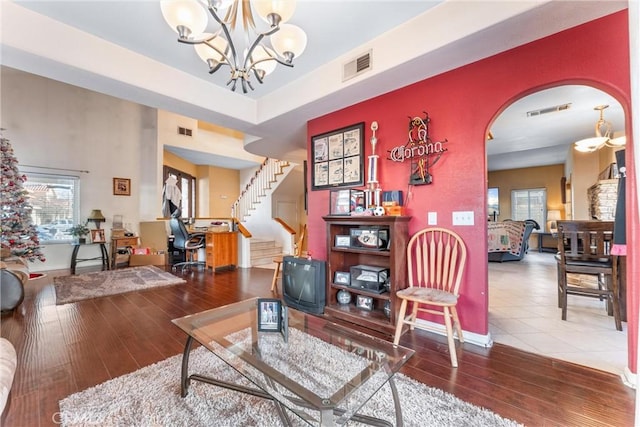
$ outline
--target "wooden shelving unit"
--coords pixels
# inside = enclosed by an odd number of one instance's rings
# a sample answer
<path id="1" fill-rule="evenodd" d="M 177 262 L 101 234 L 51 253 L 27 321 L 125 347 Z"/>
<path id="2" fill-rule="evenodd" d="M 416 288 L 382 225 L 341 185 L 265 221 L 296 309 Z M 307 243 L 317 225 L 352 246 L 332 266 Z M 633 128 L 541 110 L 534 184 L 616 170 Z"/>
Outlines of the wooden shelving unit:
<path id="1" fill-rule="evenodd" d="M 327 300 L 324 315 L 352 323 L 389 335 L 393 335 L 399 306 L 396 296 L 396 291 L 406 287 L 407 270 L 406 261 L 406 248 L 408 241 L 408 224 L 411 217 L 387 216 L 355 217 L 346 216 L 325 216 L 327 231 Z M 362 265 L 389 268 L 390 282 L 390 291 L 381 293 L 374 292 L 339 284 L 333 282 L 335 272 L 349 272 L 351 266 Z M 383 228 L 388 229 L 390 243 L 387 248 L 380 250 L 349 247 L 335 247 L 335 237 L 339 235 L 350 235 L 350 231 L 355 228 Z M 355 302 L 356 295 L 365 295 L 373 298 L 373 310 L 370 311 L 356 307 Z M 352 302 L 347 305 L 339 304 L 337 300 L 337 294 L 340 289 L 347 289 L 352 295 Z M 391 306 L 389 318 L 384 311 L 385 301 L 390 301 Z"/>

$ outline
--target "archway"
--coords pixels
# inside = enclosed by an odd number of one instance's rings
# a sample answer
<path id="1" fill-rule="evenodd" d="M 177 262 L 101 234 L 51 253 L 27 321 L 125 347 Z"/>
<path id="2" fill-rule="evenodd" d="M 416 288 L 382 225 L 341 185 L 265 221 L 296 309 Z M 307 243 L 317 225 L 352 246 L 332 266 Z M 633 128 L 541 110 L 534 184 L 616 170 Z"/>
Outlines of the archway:
<path id="1" fill-rule="evenodd" d="M 611 123 L 615 134 L 625 132 L 625 110 L 616 98 L 603 91 L 590 86 L 565 84 L 527 91 L 509 103 L 497 114 L 488 130 L 493 139 L 487 141 L 488 187 L 499 188 L 499 215 L 493 219 L 501 220 L 515 216 L 511 207 L 511 192 L 515 189 L 536 188 L 545 190 L 542 232 L 547 232 L 547 211 L 559 211 L 562 219 L 590 219 L 589 204 L 586 195 L 588 188 L 597 182 L 609 165 L 615 161 L 614 150 L 606 147 L 592 154 L 574 153 L 572 146 L 575 141 L 594 136 L 594 126 L 600 115 L 595 106 L 608 105 L 603 113 L 605 119 Z M 591 324 L 591 312 L 601 313 L 591 304 L 579 304 L 578 312 L 571 315 L 568 323 L 561 321 L 556 298 L 555 260 L 553 251 L 546 253 L 538 253 L 538 240 L 549 233 L 532 236 L 529 252 L 522 261 L 489 266 L 489 331 L 495 341 L 522 348 L 529 351 L 622 374 L 627 364 L 627 336 L 615 330 L 612 319 L 607 319 L 606 312 Z M 592 338 L 596 333 L 614 342 L 618 355 L 607 355 L 607 360 L 580 343 L 594 340 L 581 340 L 577 337 L 587 331 Z M 501 288 L 500 281 L 511 274 L 519 279 Z M 552 248 L 555 241 L 546 243 Z"/>

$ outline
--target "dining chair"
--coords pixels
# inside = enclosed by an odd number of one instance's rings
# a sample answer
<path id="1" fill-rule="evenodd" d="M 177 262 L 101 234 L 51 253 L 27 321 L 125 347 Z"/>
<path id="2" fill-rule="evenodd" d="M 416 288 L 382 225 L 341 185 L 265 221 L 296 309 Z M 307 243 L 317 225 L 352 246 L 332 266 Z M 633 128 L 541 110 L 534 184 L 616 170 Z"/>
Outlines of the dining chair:
<path id="1" fill-rule="evenodd" d="M 443 316 L 446 330 L 451 363 L 454 368 L 458 366 L 454 335 L 454 326 L 459 342 L 464 342 L 463 335 L 456 308 L 460 286 L 466 263 L 467 251 L 463 241 L 455 232 L 444 228 L 435 227 L 421 230 L 412 236 L 408 243 L 407 251 L 408 287 L 397 292 L 397 296 L 401 301 L 394 339 L 394 345 L 398 344 L 404 325 L 409 325 L 411 330 L 415 328 L 433 330 L 431 326 L 424 322 L 420 322 L 417 316 L 419 312 Z M 408 302 L 412 303 L 410 314 L 406 317 Z"/>
<path id="2" fill-rule="evenodd" d="M 613 241 L 613 231 L 614 223 L 609 221 L 582 220 L 584 221 L 558 221 L 558 284 L 559 304 L 562 310 L 562 320 L 567 320 L 568 302 L 568 295 L 596 298 L 607 301 L 607 309 L 609 315 L 613 313 L 616 329 L 622 331 L 619 295 L 618 258 L 610 252 Z M 580 280 L 568 280 L 568 274 L 581 275 L 594 278 L 592 282 Z"/>
<path id="3" fill-rule="evenodd" d="M 272 279 L 271 292 L 277 292 L 277 284 L 278 280 L 281 276 L 281 268 L 283 260 L 283 255 L 279 255 L 274 257 L 272 261 L 276 264 L 273 277 Z M 300 236 L 298 240 L 294 246 L 294 256 L 299 257 L 302 255 L 304 242 L 306 235 L 307 226 L 305 224 L 302 229 Z"/>

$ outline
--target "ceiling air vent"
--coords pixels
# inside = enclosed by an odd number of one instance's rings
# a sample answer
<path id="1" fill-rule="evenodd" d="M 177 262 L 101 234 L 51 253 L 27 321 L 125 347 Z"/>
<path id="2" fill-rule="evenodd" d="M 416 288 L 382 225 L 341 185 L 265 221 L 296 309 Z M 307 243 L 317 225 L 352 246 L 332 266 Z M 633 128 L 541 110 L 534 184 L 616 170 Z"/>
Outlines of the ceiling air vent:
<path id="1" fill-rule="evenodd" d="M 537 110 L 529 111 L 526 113 L 528 118 L 529 117 L 533 117 L 549 113 L 563 111 L 568 109 L 571 107 L 571 103 L 564 103 L 566 104 L 562 104 Z"/>
<path id="2" fill-rule="evenodd" d="M 182 127 L 178 127 L 178 134 L 192 137 L 192 129 L 190 129 Z"/>
<path id="3" fill-rule="evenodd" d="M 344 82 L 354 77 L 371 69 L 372 67 L 372 52 L 371 50 L 354 59 L 349 61 L 343 65 L 343 77 L 342 81 Z"/>

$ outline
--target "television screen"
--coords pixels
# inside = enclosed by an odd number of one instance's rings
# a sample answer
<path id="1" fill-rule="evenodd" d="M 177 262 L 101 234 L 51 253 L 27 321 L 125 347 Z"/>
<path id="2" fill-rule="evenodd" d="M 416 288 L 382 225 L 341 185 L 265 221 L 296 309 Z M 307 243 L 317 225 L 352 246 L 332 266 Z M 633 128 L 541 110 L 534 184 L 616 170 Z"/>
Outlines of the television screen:
<path id="1" fill-rule="evenodd" d="M 304 258 L 298 258 L 291 256 L 286 256 L 283 260 L 283 296 L 285 303 L 289 306 L 302 311 L 321 315 L 324 311 L 326 287 L 326 262 L 318 260 L 311 260 Z"/>

